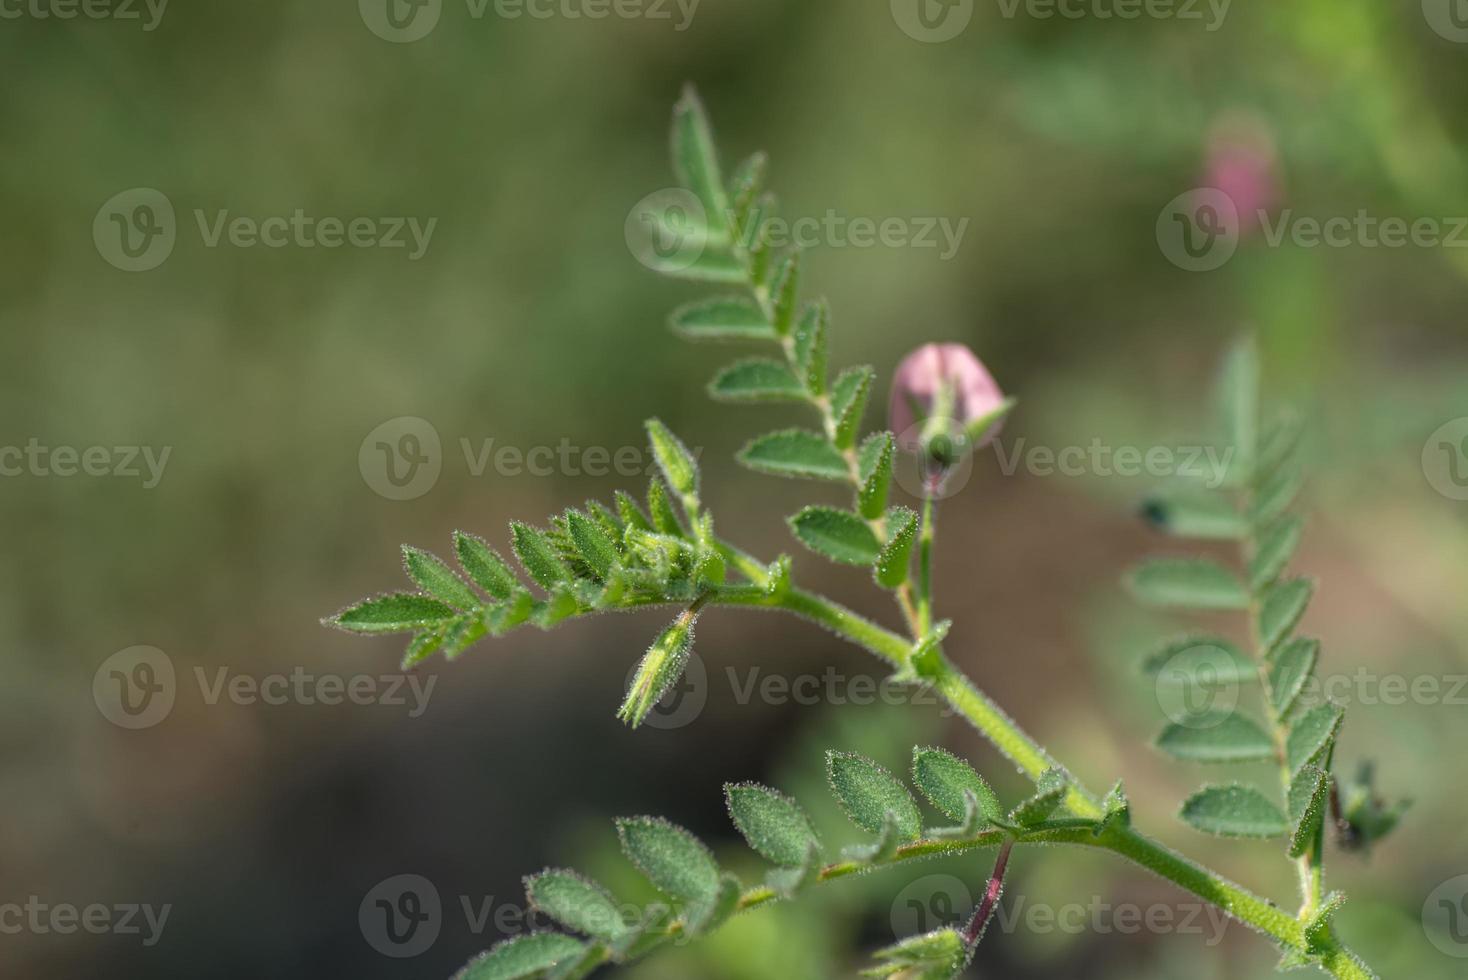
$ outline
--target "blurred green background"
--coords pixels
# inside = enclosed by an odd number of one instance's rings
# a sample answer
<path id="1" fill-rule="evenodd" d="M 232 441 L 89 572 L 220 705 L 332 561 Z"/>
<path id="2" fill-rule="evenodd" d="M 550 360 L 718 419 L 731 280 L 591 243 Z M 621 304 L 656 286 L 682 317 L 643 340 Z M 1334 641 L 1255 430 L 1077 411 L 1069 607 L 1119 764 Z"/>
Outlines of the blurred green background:
<path id="1" fill-rule="evenodd" d="M 729 352 L 686 347 L 666 332 L 666 312 L 701 291 L 654 276 L 629 252 L 623 225 L 639 198 L 672 182 L 665 144 L 669 110 L 685 80 L 703 92 L 727 160 L 766 148 L 787 215 L 967 219 L 960 249 L 815 247 L 805 281 L 834 306 L 834 358 L 888 372 L 904 352 L 931 339 L 970 343 L 1019 402 L 1003 446 L 1174 446 L 1207 435 L 1206 387 L 1221 351 L 1242 328 L 1258 333 L 1271 393 L 1311 419 L 1310 520 L 1298 567 L 1322 583 L 1304 628 L 1325 641 L 1325 673 L 1455 677 L 1468 673 L 1468 508 L 1429 437 L 1468 412 L 1467 253 L 1454 248 L 1271 245 L 1256 228 L 1221 269 L 1189 273 L 1167 260 L 1155 230 L 1167 202 L 1210 179 L 1221 121 L 1248 119 L 1272 215 L 1468 216 L 1468 53 L 1434 3 L 1343 0 L 1237 5 L 1218 26 L 1179 17 L 1041 17 L 980 1 L 963 31 L 940 43 L 911 37 L 888 4 L 702 0 L 690 20 L 635 17 L 505 17 L 448 0 L 427 37 L 395 44 L 370 30 L 370 2 L 169 5 L 159 21 L 37 15 L 56 8 L 6 5 L 0 25 L 0 410 L 6 447 L 171 447 L 161 481 L 20 469 L 0 480 L 8 554 L 0 569 L 0 621 L 7 668 L 0 704 L 0 902 L 171 906 L 161 939 L 30 930 L 0 934 L 5 976 L 447 976 L 473 954 L 519 928 L 520 875 L 569 863 L 630 889 L 609 821 L 625 813 L 663 813 L 743 859 L 722 809 L 722 782 L 760 778 L 820 806 L 823 749 L 858 749 L 898 766 L 914 741 L 937 741 L 967 755 L 1012 798 L 1024 784 L 972 731 L 931 706 L 742 703 L 727 674 L 881 676 L 875 661 L 794 620 L 714 610 L 700 624 L 707 702 L 691 725 L 630 733 L 613 716 L 627 672 L 663 620 L 662 612 L 523 632 L 419 672 L 437 680 L 421 716 L 395 705 L 209 703 L 195 676 L 393 675 L 402 645 L 322 630 L 317 619 L 361 595 L 402 586 L 395 550 L 404 541 L 446 553 L 455 527 L 504 543 L 509 518 L 535 519 L 643 479 L 472 470 L 461 446 L 641 448 L 641 419 L 656 413 L 702 450 L 708 499 L 723 530 L 763 557 L 795 549 L 781 518 L 822 490 L 747 474 L 730 457 L 749 435 L 793 420 L 785 408 L 715 409 L 702 386 Z M 938 611 L 956 620 L 948 652 L 1094 789 L 1124 776 L 1141 826 L 1284 903 L 1294 887 L 1277 845 L 1214 842 L 1172 819 L 1178 802 L 1209 774 L 1163 760 L 1148 744 L 1162 716 L 1134 662 L 1173 624 L 1137 611 L 1118 582 L 1128 562 L 1166 545 L 1134 517 L 1147 480 L 1013 472 L 986 453 L 940 520 Z M 1339 932 L 1388 978 L 1462 977 L 1468 945 L 1423 928 L 1429 894 L 1468 868 L 1462 781 L 1468 709 L 1459 703 L 1351 704 L 1340 757 L 1377 759 L 1383 791 L 1416 799 L 1405 826 L 1369 858 L 1331 852 L 1328 883 L 1349 893 Z M 1276 953 L 1240 926 L 1194 933 L 1026 927 L 1022 903 L 1186 907 L 1187 897 L 1106 855 L 1039 848 L 1018 853 L 1005 903 L 1017 922 L 990 934 L 971 973 L 981 977 L 1269 977 Z M 848 976 L 919 909 L 942 913 L 982 888 L 985 856 L 836 884 L 795 905 L 745 916 L 704 944 L 655 958 L 625 976 L 722 979 Z M 405 249 L 208 246 L 193 215 L 268 216 L 437 218 L 428 251 L 414 262 Z M 98 710 L 92 681 L 109 656 L 139 644 L 165 651 L 179 677 L 176 704 L 158 725 L 129 731 Z M 428 420 L 442 439 L 441 474 L 427 494 L 400 502 L 375 493 L 358 458 L 369 432 L 403 415 Z M 438 939 L 411 960 L 382 956 L 363 933 L 358 908 L 379 881 L 421 874 L 443 901 Z M 92 237 L 103 202 L 139 186 L 162 192 L 178 215 L 173 252 L 147 272 L 118 269 Z M 798 553 L 799 579 L 890 622 L 893 610 L 862 576 Z M 833 811 L 817 813 L 831 841 L 857 839 Z"/>

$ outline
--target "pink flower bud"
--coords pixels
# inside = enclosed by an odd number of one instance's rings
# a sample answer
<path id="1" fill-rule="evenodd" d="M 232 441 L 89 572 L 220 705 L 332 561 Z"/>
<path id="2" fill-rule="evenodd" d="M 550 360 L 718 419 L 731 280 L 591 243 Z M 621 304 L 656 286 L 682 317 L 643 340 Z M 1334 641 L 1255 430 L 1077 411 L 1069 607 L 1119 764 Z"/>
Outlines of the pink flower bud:
<path id="1" fill-rule="evenodd" d="M 1240 232 L 1246 234 L 1260 226 L 1260 212 L 1266 212 L 1278 203 L 1281 196 L 1274 140 L 1266 123 L 1251 116 L 1231 113 L 1213 125 L 1208 138 L 1205 184 L 1220 190 L 1232 200 L 1239 216 Z"/>
<path id="2" fill-rule="evenodd" d="M 967 346 L 955 343 L 925 344 L 911 353 L 900 363 L 894 376 L 889 411 L 889 426 L 898 437 L 900 449 L 910 452 L 921 452 L 927 439 L 936 434 L 951 435 L 967 431 L 970 424 L 992 415 L 1005 407 L 1005 396 L 983 364 Z M 981 435 L 977 448 L 991 441 L 1001 426 L 997 421 Z"/>

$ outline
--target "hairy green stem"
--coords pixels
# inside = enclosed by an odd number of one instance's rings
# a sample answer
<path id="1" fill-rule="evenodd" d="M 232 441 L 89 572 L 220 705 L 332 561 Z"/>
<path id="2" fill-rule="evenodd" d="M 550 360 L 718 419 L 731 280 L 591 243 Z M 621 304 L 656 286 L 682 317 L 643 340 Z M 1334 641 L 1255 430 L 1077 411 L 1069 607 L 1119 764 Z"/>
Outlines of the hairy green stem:
<path id="1" fill-rule="evenodd" d="M 1233 917 L 1267 935 L 1286 948 L 1297 951 L 1307 950 L 1303 922 L 1268 901 L 1129 827 L 1113 828 L 1096 838 L 1089 829 L 1057 832 L 1046 840 L 1103 848 L 1126 858 L 1224 910 Z M 781 609 L 816 623 L 898 667 L 907 667 L 912 644 L 901 636 L 824 597 L 795 588 L 774 596 L 757 589 L 733 589 L 716 592 L 709 603 Z M 1033 779 L 1058 763 L 946 658 L 940 658 L 924 679 L 983 735 Z M 1372 980 L 1376 976 L 1332 937 L 1325 937 L 1320 966 L 1342 980 Z M 1082 818 L 1099 819 L 1104 813 L 1094 796 L 1073 782 L 1065 800 L 1070 810 Z M 822 879 L 840 876 L 835 866 L 822 872 Z M 768 898 L 746 902 L 750 906 L 775 898 L 772 892 Z"/>

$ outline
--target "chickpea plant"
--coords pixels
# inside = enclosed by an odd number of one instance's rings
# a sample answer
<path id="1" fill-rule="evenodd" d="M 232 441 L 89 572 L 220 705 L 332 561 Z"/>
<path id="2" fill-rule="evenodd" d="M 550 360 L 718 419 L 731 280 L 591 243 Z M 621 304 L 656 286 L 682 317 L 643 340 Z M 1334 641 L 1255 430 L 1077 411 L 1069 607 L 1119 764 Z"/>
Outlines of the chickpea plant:
<path id="1" fill-rule="evenodd" d="M 1177 539 L 1224 539 L 1238 545 L 1238 569 L 1195 557 L 1158 558 L 1135 570 L 1129 583 L 1140 601 L 1168 608 L 1235 611 L 1247 620 L 1250 642 L 1245 649 L 1217 636 L 1191 635 L 1168 641 L 1143 663 L 1145 673 L 1193 692 L 1226 689 L 1258 704 L 1257 718 L 1239 706 L 1186 699 L 1156 742 L 1161 751 L 1189 763 L 1248 762 L 1276 771 L 1274 792 L 1243 784 L 1204 787 L 1181 804 L 1181 819 L 1208 835 L 1275 839 L 1298 870 L 1301 898 L 1294 914 L 1166 847 L 1135 828 L 1121 783 L 1096 796 L 960 672 L 942 650 L 950 622 L 935 619 L 931 570 L 936 502 L 955 463 L 994 435 L 1011 406 L 976 356 L 959 345 L 927 345 L 907 357 L 894 376 L 889 432 L 860 433 L 877 373 L 865 365 L 830 374 L 829 315 L 825 302 L 800 303 L 801 256 L 772 248 L 761 229 L 777 206 L 764 187 L 766 159 L 757 153 L 724 179 L 703 109 L 691 90 L 675 106 L 672 144 L 675 169 L 689 200 L 676 230 L 697 245 L 665 259 L 662 271 L 731 291 L 675 311 L 672 328 L 687 339 L 764 345 L 772 355 L 738 360 L 711 380 L 710 395 L 728 402 L 791 402 L 810 410 L 816 425 L 758 435 L 738 454 L 741 464 L 764 473 L 844 486 L 850 505 L 812 504 L 788 519 L 802 546 L 834 562 L 871 568 L 874 585 L 894 596 L 907 630 L 900 634 L 795 583 L 789 555 L 760 561 L 726 538 L 703 502 L 696 459 L 662 421 L 649 420 L 646 431 L 661 471 L 641 501 L 626 493 L 555 516 L 545 528 L 512 522 L 509 543 L 519 570 L 481 538 L 459 531 L 452 539 L 459 570 L 424 550 L 404 548 L 404 568 L 418 590 L 368 598 L 327 621 L 362 634 L 410 633 L 405 669 L 438 652 L 452 660 L 481 638 L 603 611 L 671 605 L 679 611 L 645 652 L 617 715 L 637 727 L 685 669 L 700 612 L 713 605 L 783 611 L 814 622 L 885 660 L 902 682 L 930 687 L 1034 781 L 1030 797 L 1004 803 L 969 763 L 938 747 L 915 748 L 910 779 L 941 820 L 932 821 L 901 778 L 859 755 L 831 750 L 826 761 L 831 791 L 866 841 L 836 850 L 818 839 L 798 801 L 753 782 L 727 785 L 725 798 L 734 827 L 771 866 L 763 883 L 739 882 L 690 832 L 656 817 L 624 818 L 617 827 L 625 855 L 667 900 L 632 916 L 603 887 L 571 870 L 548 870 L 525 879 L 529 901 L 565 930 L 524 935 L 499 944 L 464 967 L 464 980 L 580 977 L 715 929 L 732 916 L 852 875 L 932 857 L 998 849 L 986 889 L 965 925 L 914 936 L 877 952 L 865 976 L 927 980 L 962 976 L 998 902 L 1014 846 L 1064 844 L 1112 851 L 1222 909 L 1278 945 L 1282 969 L 1310 966 L 1342 979 L 1375 975 L 1337 939 L 1332 921 L 1345 898 L 1325 890 L 1323 866 L 1328 835 L 1350 850 L 1365 849 L 1395 826 L 1402 807 L 1382 804 L 1366 776 L 1346 785 L 1333 774 L 1342 709 L 1298 703 L 1319 657 L 1319 643 L 1293 634 L 1314 587 L 1286 571 L 1303 525 L 1288 512 L 1301 482 L 1291 416 L 1260 426 L 1257 357 L 1247 342 L 1233 350 L 1219 384 L 1226 445 L 1233 450 L 1226 487 L 1215 493 L 1190 484 L 1167 490 L 1143 508 L 1150 522 Z M 891 502 L 894 466 L 910 453 L 922 473 L 922 512 Z"/>

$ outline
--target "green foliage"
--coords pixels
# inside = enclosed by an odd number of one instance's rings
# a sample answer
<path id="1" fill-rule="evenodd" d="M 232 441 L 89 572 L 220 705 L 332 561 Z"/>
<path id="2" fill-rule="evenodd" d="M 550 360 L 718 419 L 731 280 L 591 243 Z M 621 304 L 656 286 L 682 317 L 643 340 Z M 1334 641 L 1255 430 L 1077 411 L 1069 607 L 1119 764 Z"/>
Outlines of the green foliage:
<path id="1" fill-rule="evenodd" d="M 692 649 L 694 616 L 686 612 L 662 632 L 646 652 L 630 684 L 624 700 L 618 712 L 618 717 L 634 728 L 638 727 L 656 704 L 682 676 Z"/>
<path id="2" fill-rule="evenodd" d="M 1004 811 L 995 793 L 977 772 L 967 763 L 945 750 L 933 747 L 914 748 L 912 770 L 915 783 L 932 805 L 952 820 L 965 821 L 971 805 L 976 807 L 984 819 L 995 824 L 1004 818 Z"/>
<path id="3" fill-rule="evenodd" d="M 1328 775 L 1321 769 L 1313 765 L 1302 766 L 1294 775 L 1288 793 L 1287 806 L 1290 825 L 1289 844 L 1289 856 L 1297 858 L 1305 854 L 1321 831 L 1325 813 L 1330 781 Z"/>
<path id="4" fill-rule="evenodd" d="M 874 520 L 882 515 L 887 505 L 892 473 L 895 439 L 891 433 L 884 432 L 871 435 L 863 441 L 859 455 L 859 473 L 858 510 L 865 519 Z"/>
<path id="5" fill-rule="evenodd" d="M 1301 542 L 1304 521 L 1287 513 L 1303 481 L 1295 457 L 1300 427 L 1296 415 L 1283 413 L 1261 426 L 1258 359 L 1252 342 L 1238 344 L 1225 363 L 1217 394 L 1224 445 L 1231 454 L 1225 487 L 1218 493 L 1191 485 L 1167 490 L 1148 501 L 1143 514 L 1156 526 L 1179 538 L 1232 540 L 1238 545 L 1240 574 L 1211 559 L 1169 558 L 1151 560 L 1132 573 L 1131 586 L 1141 600 L 1159 607 L 1247 612 L 1252 657 L 1223 640 L 1192 638 L 1171 641 L 1146 658 L 1143 668 L 1159 680 L 1206 687 L 1222 684 L 1239 693 L 1256 690 L 1267 722 L 1261 725 L 1229 701 L 1226 713 L 1187 718 L 1169 725 L 1158 738 L 1158 747 L 1178 759 L 1203 762 L 1275 762 L 1279 769 L 1283 800 L 1278 805 L 1255 786 L 1205 787 L 1183 803 L 1181 819 L 1204 833 L 1238 837 L 1288 837 L 1288 855 L 1301 863 L 1302 901 L 1307 910 L 1319 902 L 1321 843 L 1333 780 L 1331 766 L 1343 712 L 1336 705 L 1320 705 L 1297 716 L 1299 701 L 1319 662 L 1319 642 L 1294 635 L 1315 591 L 1310 579 L 1287 577 L 1287 568 Z M 1325 937 L 1287 955 L 1287 966 L 1321 961 L 1316 947 Z M 1359 834 L 1347 819 L 1344 834 L 1349 847 Z"/>
<path id="6" fill-rule="evenodd" d="M 1232 574 L 1215 562 L 1205 559 L 1169 559 L 1153 559 L 1134 570 L 1130 580 L 1132 590 L 1139 600 L 1151 605 L 1202 610 L 1242 610 L 1248 608 L 1249 597 L 1244 588 Z"/>
<path id="7" fill-rule="evenodd" d="M 374 597 L 341 611 L 329 623 L 359 633 L 410 633 L 406 667 L 440 651 L 451 659 L 481 638 L 530 624 L 546 629 L 578 615 L 672 605 L 682 609 L 644 653 L 617 715 L 635 728 L 684 672 L 699 611 L 708 603 L 784 608 L 837 630 L 887 657 L 905 681 L 934 684 L 1037 782 L 1033 793 L 1007 812 L 989 785 L 967 764 L 939 748 L 914 749 L 912 776 L 924 796 L 957 827 L 926 828 L 918 804 L 902 780 L 860 754 L 831 751 L 826 760 L 831 791 L 854 825 L 875 839 L 843 850 L 840 864 L 821 867 L 821 845 L 802 807 L 776 790 L 750 783 L 726 786 L 730 818 L 751 848 L 773 864 L 764 886 L 746 890 L 689 831 L 652 816 L 620 820 L 617 829 L 626 857 L 667 900 L 628 915 L 606 889 L 572 871 L 548 870 L 525 880 L 532 905 L 581 938 L 537 933 L 498 945 L 464 969 L 473 980 L 585 977 L 602 965 L 633 960 L 672 940 L 707 933 L 744 908 L 793 896 L 804 887 L 891 863 L 1003 843 L 995 883 L 1015 842 L 1074 841 L 1116 850 L 1199 891 L 1194 871 L 1176 872 L 1162 848 L 1130 829 L 1131 808 L 1119 782 L 1099 803 L 952 667 L 941 652 L 949 621 L 932 622 L 927 535 L 916 512 L 889 502 L 895 451 L 892 433 L 860 431 L 876 375 L 865 366 L 832 370 L 830 309 L 823 299 L 802 303 L 800 255 L 777 248 L 768 232 L 777 204 L 764 187 L 766 160 L 756 153 L 725 183 L 707 119 L 690 89 L 675 108 L 672 143 L 677 178 L 702 206 L 702 224 L 688 231 L 700 248 L 693 265 L 663 269 L 674 276 L 737 286 L 744 294 L 707 297 L 674 311 L 672 329 L 688 339 L 768 344 L 774 357 L 741 358 L 721 369 L 708 388 L 719 401 L 795 401 L 815 413 L 815 425 L 760 434 L 740 450 L 739 462 L 762 473 L 843 483 L 852 497 L 847 508 L 810 505 L 789 520 L 805 546 L 837 562 L 871 567 L 879 585 L 897 591 L 911 634 L 903 637 L 794 585 L 788 555 L 766 564 L 715 537 L 713 516 L 702 506 L 698 463 L 683 441 L 655 418 L 646 427 L 662 477 L 650 480 L 645 507 L 620 490 L 612 508 L 593 501 L 552 518 L 544 528 L 513 521 L 510 547 L 533 592 L 489 544 L 467 533 L 453 536 L 460 571 L 419 548 L 404 548 L 404 570 L 419 592 Z M 1283 808 L 1252 786 L 1205 787 L 1184 802 L 1181 819 L 1207 834 L 1289 838 L 1289 852 L 1306 866 L 1319 859 L 1341 710 L 1328 705 L 1298 715 L 1298 700 L 1318 661 L 1317 644 L 1293 635 L 1314 591 L 1309 581 L 1285 577 L 1303 525 L 1286 514 L 1303 481 L 1294 453 L 1299 427 L 1289 415 L 1261 426 L 1257 354 L 1243 343 L 1228 357 L 1217 397 L 1230 467 L 1222 493 L 1193 484 L 1166 488 L 1144 506 L 1144 516 L 1175 539 L 1233 542 L 1241 552 L 1236 563 L 1183 555 L 1154 559 L 1131 574 L 1131 589 L 1145 603 L 1171 610 L 1247 612 L 1254 649 L 1246 653 L 1222 639 L 1193 636 L 1170 641 L 1142 665 L 1159 685 L 1223 682 L 1257 694 L 1267 719 L 1263 725 L 1240 711 L 1189 718 L 1164 730 L 1157 745 L 1175 758 L 1203 762 L 1279 761 L 1285 789 Z M 1196 872 L 1232 901 L 1225 907 L 1278 938 L 1300 962 L 1320 962 L 1332 948 L 1330 900 L 1305 903 L 1319 918 L 1279 924 L 1277 910 L 1209 872 Z M 958 976 L 973 946 L 954 930 L 940 930 L 882 950 L 870 976 L 931 980 Z M 1368 784 L 1350 787 L 1342 823 L 1365 847 L 1395 826 L 1402 809 L 1381 803 Z M 1010 400 L 968 427 L 969 438 L 982 439 L 1013 406 Z M 912 551 L 921 534 L 923 575 L 911 576 Z"/>
<path id="8" fill-rule="evenodd" d="M 903 585 L 909 577 L 912 550 L 920 525 L 918 515 L 909 508 L 896 507 L 889 510 L 886 520 L 889 536 L 876 559 L 874 572 L 877 583 L 885 588 L 895 589 Z"/>
<path id="9" fill-rule="evenodd" d="M 810 549 L 836 562 L 868 567 L 877 561 L 881 547 L 870 526 L 859 515 L 827 507 L 812 506 L 806 508 L 788 520 L 796 537 Z"/>
<path id="10" fill-rule="evenodd" d="M 1181 813 L 1182 819 L 1200 831 L 1218 836 L 1246 838 L 1267 838 L 1278 837 L 1286 832 L 1287 824 L 1279 808 L 1254 787 L 1234 784 L 1220 787 L 1206 787 L 1185 801 Z"/>
<path id="11" fill-rule="evenodd" d="M 1281 718 L 1288 717 L 1313 672 L 1319 653 L 1319 640 L 1298 637 L 1283 646 L 1272 659 L 1270 670 L 1270 698 L 1277 716 Z"/>
<path id="12" fill-rule="evenodd" d="M 915 802 L 906 787 L 887 770 L 868 759 L 852 753 L 830 752 L 827 758 L 827 775 L 834 793 L 844 812 L 855 825 L 873 834 L 881 834 L 887 821 L 892 819 L 898 839 L 916 840 L 922 833 L 922 818 Z"/>
<path id="13" fill-rule="evenodd" d="M 698 493 L 699 473 L 695 458 L 683 443 L 658 419 L 650 419 L 645 423 L 654 456 L 669 486 L 682 497 L 694 496 Z"/>
<path id="14" fill-rule="evenodd" d="M 1323 759 L 1327 760 L 1344 718 L 1344 710 L 1334 704 L 1324 704 L 1314 708 L 1300 717 L 1289 729 L 1286 755 L 1289 768 L 1292 773 L 1298 772 L 1304 766 L 1318 763 Z"/>
<path id="15" fill-rule="evenodd" d="M 767 358 L 750 358 L 735 362 L 721 370 L 709 385 L 709 392 L 715 399 L 725 401 L 802 401 L 807 397 L 803 385 L 786 364 Z"/>
<path id="16" fill-rule="evenodd" d="M 751 848 L 777 865 L 799 867 L 806 863 L 812 851 L 820 852 L 820 844 L 808 817 L 798 804 L 780 792 L 757 784 L 726 784 L 726 798 L 731 818 Z"/>
<path id="17" fill-rule="evenodd" d="M 449 621 L 455 616 L 455 610 L 441 602 L 425 596 L 399 593 L 370 598 L 340 612 L 326 622 L 344 629 L 362 633 L 397 633 L 414 631 L 426 627 L 432 627 Z"/>
<path id="18" fill-rule="evenodd" d="M 554 933 L 536 933 L 513 938 L 500 943 L 468 964 L 456 975 L 455 980 L 523 980 L 544 976 L 546 971 L 579 957 L 585 948 L 583 943 L 566 935 Z"/>
<path id="19" fill-rule="evenodd" d="M 687 903 L 710 903 L 718 897 L 721 872 L 709 849 L 688 831 L 659 818 L 640 817 L 618 820 L 617 825 L 624 854 L 655 887 L 670 898 Z"/>
<path id="20" fill-rule="evenodd" d="M 496 551 L 481 539 L 469 534 L 456 531 L 453 537 L 455 552 L 461 565 L 473 581 L 491 597 L 501 600 L 508 600 L 519 586 L 518 580 Z"/>
<path id="21" fill-rule="evenodd" d="M 596 938 L 616 942 L 631 930 L 616 902 L 600 885 L 569 870 L 548 870 L 525 879 L 526 893 L 532 908 L 542 912 L 568 929 Z"/>
<path id="22" fill-rule="evenodd" d="M 844 457 L 823 435 L 806 430 L 790 429 L 766 434 L 751 441 L 738 455 L 739 461 L 753 470 L 780 476 L 844 481 L 849 478 L 849 467 Z"/>
<path id="23" fill-rule="evenodd" d="M 1274 744 L 1271 738 L 1256 722 L 1238 713 L 1230 713 L 1216 717 L 1192 718 L 1185 724 L 1172 723 L 1164 730 L 1157 740 L 1158 748 L 1175 758 L 1196 762 L 1227 763 L 1268 761 L 1274 757 Z"/>
<path id="24" fill-rule="evenodd" d="M 898 980 L 949 980 L 960 975 L 968 957 L 968 946 L 960 933 L 952 929 L 941 929 L 933 932 L 907 938 L 874 954 L 880 964 L 862 971 L 862 976 Z"/>

